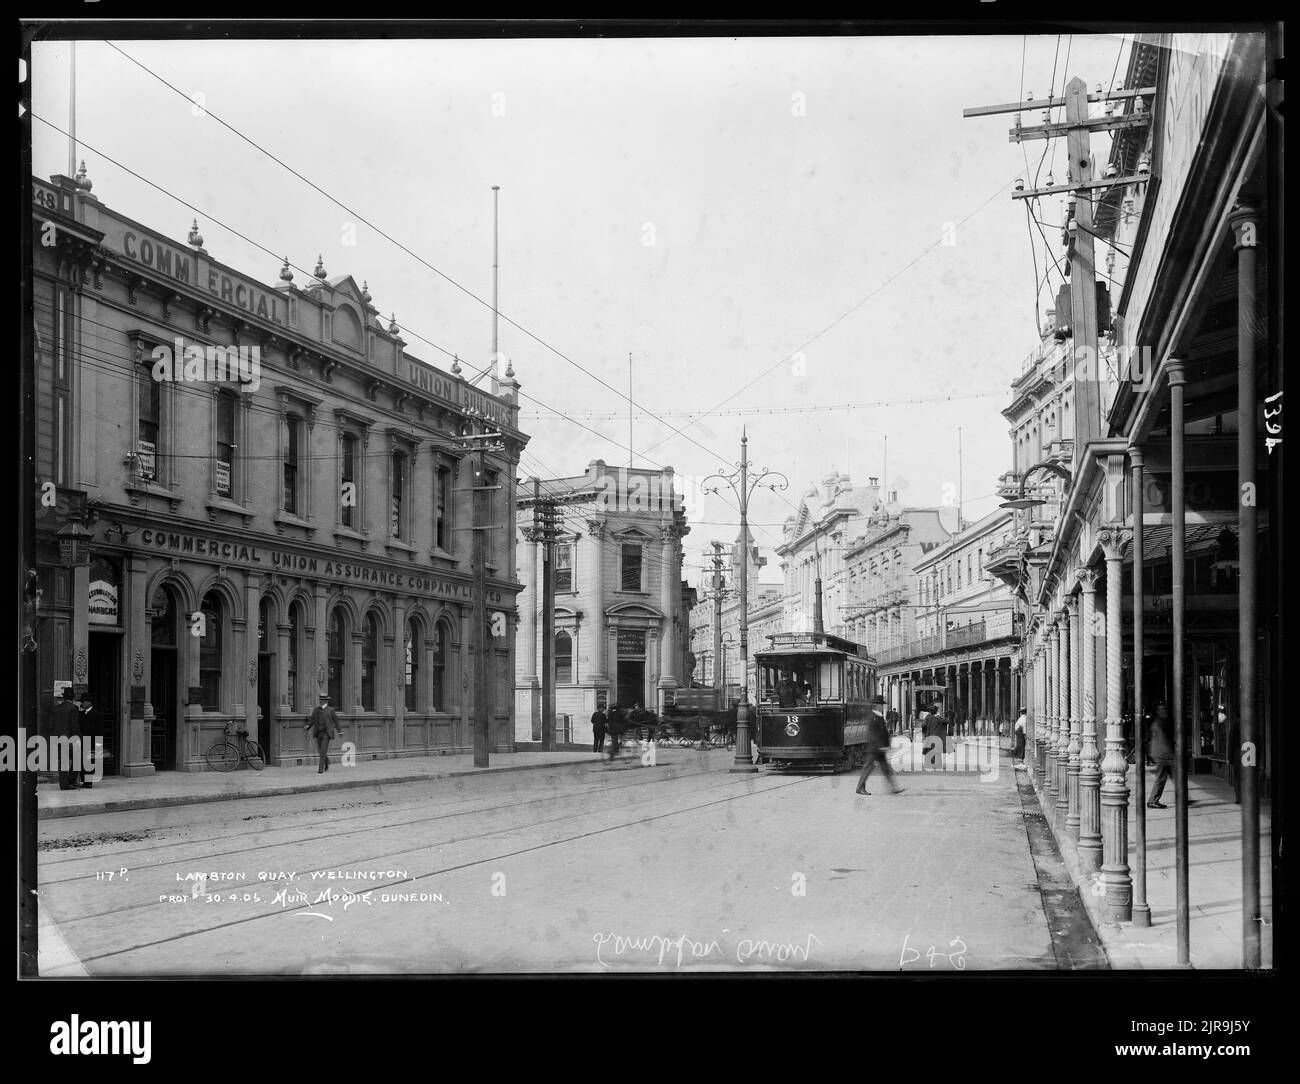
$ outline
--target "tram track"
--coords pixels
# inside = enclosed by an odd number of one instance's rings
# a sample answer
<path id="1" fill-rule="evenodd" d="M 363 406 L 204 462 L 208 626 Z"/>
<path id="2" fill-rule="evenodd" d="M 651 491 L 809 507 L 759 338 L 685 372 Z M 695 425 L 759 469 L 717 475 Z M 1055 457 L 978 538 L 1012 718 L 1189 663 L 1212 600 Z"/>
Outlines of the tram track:
<path id="1" fill-rule="evenodd" d="M 763 796 L 811 781 L 807 779 L 797 779 L 720 797 L 707 801 L 584 831 L 571 833 L 524 847 L 498 851 L 489 855 L 425 871 L 394 880 L 366 883 L 366 892 L 382 891 L 401 885 L 409 885 L 468 869 L 526 855 L 599 836 L 725 805 L 745 798 Z M 313 904 L 307 903 L 206 925 L 197 930 L 190 930 L 139 942 L 110 951 L 79 957 L 83 965 L 110 959 L 158 946 L 173 944 L 212 933 L 265 921 L 281 915 L 310 910 Z M 434 847 L 447 845 L 449 841 L 346 861 L 352 864 L 374 861 L 390 862 L 393 854 L 418 853 Z M 521 830 L 516 826 L 473 835 L 453 842 L 470 842 Z M 159 904 L 154 900 L 146 903 L 101 913 L 97 918 Z M 721 781 L 710 790 L 752 780 L 751 778 Z M 65 927 L 97 916 L 80 916 L 59 924 Z M 323 869 L 338 869 L 339 863 L 334 861 Z M 551 822 L 535 822 L 527 827 L 542 825 Z"/>
<path id="2" fill-rule="evenodd" d="M 396 829 L 467 815 L 488 814 L 507 809 L 515 809 L 642 787 L 649 784 L 714 774 L 716 769 L 685 770 L 665 777 L 647 776 L 617 785 L 603 787 L 593 792 L 588 786 L 576 785 L 562 792 L 522 801 L 513 800 L 484 805 L 471 803 L 467 808 L 443 811 L 432 815 L 383 823 L 382 827 Z M 211 835 L 159 842 L 147 847 L 133 846 L 117 849 L 101 849 L 92 854 L 71 854 L 64 857 L 41 859 L 42 869 L 89 862 L 99 867 L 108 859 L 120 860 L 143 854 L 153 856 L 168 848 L 191 847 L 230 838 L 230 832 L 218 832 Z M 372 818 L 389 817 L 400 808 L 390 804 L 383 809 L 351 814 L 330 823 L 359 825 L 348 834 L 364 830 L 359 822 Z M 275 840 L 262 846 L 287 846 L 318 840 L 317 830 L 308 835 Z M 41 878 L 41 885 L 68 884 L 85 878 L 84 873 L 67 877 Z M 408 807 L 419 805 L 428 810 L 427 799 L 410 798 L 400 804 Z M 283 814 L 287 816 L 309 816 L 315 809 L 303 809 Z M 237 851 L 213 853 L 212 858 L 221 858 Z M 397 784 L 401 786 L 419 786 L 418 782 Z M 298 831 L 298 829 L 285 828 L 278 831 Z M 272 829 L 265 835 L 273 835 L 278 830 Z"/>

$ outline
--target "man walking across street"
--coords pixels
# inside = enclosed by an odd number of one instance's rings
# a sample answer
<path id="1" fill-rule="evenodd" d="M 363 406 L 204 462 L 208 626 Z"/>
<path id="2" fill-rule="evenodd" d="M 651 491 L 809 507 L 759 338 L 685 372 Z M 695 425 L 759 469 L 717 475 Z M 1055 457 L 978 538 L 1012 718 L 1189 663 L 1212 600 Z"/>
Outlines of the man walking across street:
<path id="1" fill-rule="evenodd" d="M 315 738 L 319 752 L 318 775 L 329 770 L 329 743 L 339 732 L 339 722 L 334 709 L 330 706 L 328 694 L 320 694 L 320 704 L 312 712 L 304 729 Z"/>
<path id="2" fill-rule="evenodd" d="M 618 756 L 623 734 L 627 725 L 624 715 L 617 705 L 612 705 L 608 717 L 609 749 L 609 759 L 612 763 Z"/>
<path id="3" fill-rule="evenodd" d="M 1156 709 L 1149 749 L 1157 767 L 1157 772 L 1147 804 L 1148 808 L 1168 808 L 1160 801 L 1165 785 L 1171 776 L 1175 755 L 1173 733 L 1167 705 L 1162 702 Z"/>
<path id="4" fill-rule="evenodd" d="M 82 741 L 82 759 L 81 782 L 82 787 L 91 788 L 96 777 L 102 777 L 102 765 L 96 773 L 95 748 L 96 740 L 103 737 L 102 715 L 93 705 L 92 698 L 89 692 L 84 692 L 81 699 L 80 730 Z"/>
<path id="5" fill-rule="evenodd" d="M 603 749 L 608 721 L 604 712 L 598 708 L 591 716 L 591 721 L 593 732 L 593 752 L 600 753 Z"/>
<path id="6" fill-rule="evenodd" d="M 890 745 L 890 739 L 883 712 L 884 699 L 878 695 L 873 702 L 871 717 L 868 724 L 866 761 L 862 770 L 855 793 L 865 795 L 870 794 L 865 789 L 866 781 L 878 762 L 893 794 L 899 794 L 904 788 L 898 786 L 896 778 L 887 756 Z"/>

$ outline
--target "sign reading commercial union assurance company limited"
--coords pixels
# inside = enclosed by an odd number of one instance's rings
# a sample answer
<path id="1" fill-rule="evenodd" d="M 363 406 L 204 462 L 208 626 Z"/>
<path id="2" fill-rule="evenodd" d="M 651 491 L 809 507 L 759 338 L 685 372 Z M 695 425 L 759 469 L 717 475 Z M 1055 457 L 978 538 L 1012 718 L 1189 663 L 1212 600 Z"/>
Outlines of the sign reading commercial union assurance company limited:
<path id="1" fill-rule="evenodd" d="M 140 543 L 147 550 L 215 559 L 252 566 L 259 571 L 311 576 L 368 587 L 467 601 L 473 598 L 470 582 L 446 578 L 407 568 L 380 567 L 339 557 L 324 558 L 303 555 L 280 549 L 222 540 L 181 532 L 145 528 L 140 531 Z M 488 602 L 502 601 L 502 592 L 488 588 L 486 596 Z"/>

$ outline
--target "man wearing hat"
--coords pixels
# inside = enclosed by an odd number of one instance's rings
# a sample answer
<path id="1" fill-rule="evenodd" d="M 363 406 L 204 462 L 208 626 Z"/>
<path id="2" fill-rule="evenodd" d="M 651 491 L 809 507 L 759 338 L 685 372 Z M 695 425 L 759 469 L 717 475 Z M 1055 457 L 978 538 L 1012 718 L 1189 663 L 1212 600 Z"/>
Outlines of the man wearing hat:
<path id="1" fill-rule="evenodd" d="M 884 712 L 884 697 L 877 695 L 873 700 L 871 717 L 867 728 L 867 749 L 866 758 L 855 793 L 861 795 L 868 795 L 865 789 L 866 781 L 878 762 L 886 780 L 890 784 L 892 794 L 900 793 L 904 788 L 899 786 L 887 756 L 891 741 L 885 721 Z"/>
<path id="2" fill-rule="evenodd" d="M 315 737 L 319 751 L 319 758 L 318 774 L 328 771 L 329 765 L 329 743 L 339 732 L 339 722 L 334 709 L 330 706 L 328 693 L 321 693 L 319 705 L 312 712 L 304 729 Z"/>

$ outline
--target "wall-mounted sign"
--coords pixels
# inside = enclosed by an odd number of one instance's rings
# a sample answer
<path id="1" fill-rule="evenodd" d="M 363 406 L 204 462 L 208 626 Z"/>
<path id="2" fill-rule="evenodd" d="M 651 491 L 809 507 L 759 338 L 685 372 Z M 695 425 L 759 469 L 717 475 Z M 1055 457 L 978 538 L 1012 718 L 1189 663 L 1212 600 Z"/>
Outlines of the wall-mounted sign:
<path id="1" fill-rule="evenodd" d="M 118 612 L 118 588 L 115 583 L 101 579 L 90 581 L 89 588 L 88 622 L 94 624 L 118 625 L 119 621 Z"/>
<path id="2" fill-rule="evenodd" d="M 646 635 L 644 630 L 630 630 L 620 629 L 617 634 L 618 656 L 643 657 L 646 651 Z"/>

